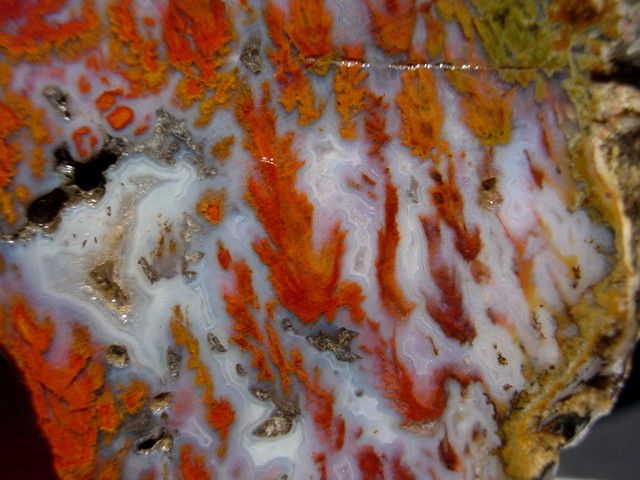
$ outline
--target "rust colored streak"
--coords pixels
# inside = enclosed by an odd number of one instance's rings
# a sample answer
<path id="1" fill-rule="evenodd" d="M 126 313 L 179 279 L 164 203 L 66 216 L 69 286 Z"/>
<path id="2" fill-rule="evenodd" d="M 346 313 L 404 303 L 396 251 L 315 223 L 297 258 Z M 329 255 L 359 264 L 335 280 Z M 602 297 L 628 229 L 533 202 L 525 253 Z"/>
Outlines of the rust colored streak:
<path id="1" fill-rule="evenodd" d="M 31 399 L 41 427 L 51 446 L 54 459 L 54 467 L 61 478 L 84 478 L 91 475 L 97 463 L 96 455 L 99 427 L 98 419 L 104 420 L 105 429 L 115 426 L 101 414 L 99 396 L 104 384 L 105 373 L 101 364 L 95 361 L 94 356 L 96 352 L 86 327 L 73 325 L 65 366 L 53 366 L 46 360 L 46 354 L 52 343 L 55 332 L 54 323 L 48 318 L 39 322 L 34 313 L 23 298 L 14 298 L 11 307 L 2 307 L 0 318 L 0 343 L 12 357 L 20 370 L 31 393 Z"/>
<path id="2" fill-rule="evenodd" d="M 545 179 L 544 171 L 535 165 L 532 156 L 532 154 L 527 150 L 524 151 L 526 157 L 530 172 L 535 185 L 538 189 L 542 189 L 544 179 Z"/>
<path id="3" fill-rule="evenodd" d="M 328 476 L 327 474 L 326 457 L 325 453 L 319 452 L 314 452 L 313 457 L 314 463 L 316 464 L 320 478 L 322 480 L 327 480 Z"/>
<path id="4" fill-rule="evenodd" d="M 464 386 L 478 379 L 475 375 L 460 372 L 453 366 L 442 366 L 434 371 L 428 383 L 430 388 L 418 396 L 415 391 L 414 379 L 404 363 L 399 359 L 395 345 L 395 335 L 388 343 L 380 333 L 380 326 L 377 322 L 369 321 L 367 334 L 370 340 L 361 348 L 375 359 L 375 371 L 380 381 L 379 386 L 385 393 L 385 397 L 389 399 L 396 410 L 403 418 L 403 424 L 417 423 L 435 420 L 441 416 L 445 408 L 448 397 L 446 389 L 446 382 L 450 379 L 454 379 Z"/>
<path id="5" fill-rule="evenodd" d="M 446 335 L 462 343 L 471 342 L 476 336 L 475 327 L 465 314 L 462 303 L 462 293 L 457 280 L 454 266 L 443 261 L 441 250 L 441 236 L 440 227 L 437 221 L 428 217 L 422 217 L 421 220 L 428 244 L 429 264 L 430 271 L 436 285 L 440 291 L 440 298 L 427 297 L 426 305 L 428 313 L 440 326 Z"/>
<path id="6" fill-rule="evenodd" d="M 438 19 L 431 9 L 434 4 L 433 3 L 423 8 L 423 13 L 426 29 L 428 33 L 426 43 L 426 50 L 429 57 L 434 59 L 440 57 L 444 49 L 446 37 L 445 28 L 443 22 Z"/>
<path id="7" fill-rule="evenodd" d="M 334 444 L 335 451 L 339 451 L 343 448 L 345 439 L 346 429 L 346 422 L 342 416 L 338 416 L 335 423 L 336 427 L 336 436 Z"/>
<path id="8" fill-rule="evenodd" d="M 333 450 L 337 451 L 341 449 L 344 443 L 344 429 L 346 428 L 343 417 L 334 417 L 334 399 L 333 392 L 325 389 L 320 382 L 320 373 L 317 369 L 311 377 L 304 368 L 304 358 L 299 349 L 295 348 L 291 352 L 291 369 L 304 389 L 306 402 L 308 409 L 311 413 L 314 424 L 326 443 L 333 446 Z"/>
<path id="9" fill-rule="evenodd" d="M 229 251 L 221 241 L 218 241 L 218 247 L 217 258 L 220 265 L 224 270 L 229 270 L 231 263 L 231 256 Z"/>
<path id="10" fill-rule="evenodd" d="M 234 333 L 230 339 L 244 351 L 250 354 L 252 361 L 251 365 L 256 369 L 258 380 L 274 381 L 275 377 L 268 363 L 265 353 L 260 347 L 266 343 L 266 339 L 251 310 L 259 308 L 259 303 L 254 291 L 252 281 L 252 272 L 245 260 L 233 262 L 232 267 L 235 282 L 232 290 L 223 295 L 227 312 L 234 320 L 233 327 Z"/>
<path id="11" fill-rule="evenodd" d="M 357 455 L 358 466 L 360 470 L 362 480 L 384 480 L 384 476 L 382 460 L 371 445 L 366 445 L 360 449 Z"/>
<path id="12" fill-rule="evenodd" d="M 391 465 L 392 477 L 393 480 L 416 480 L 416 477 L 409 467 L 405 466 L 401 461 L 400 456 L 396 456 L 393 460 Z"/>
<path id="13" fill-rule="evenodd" d="M 462 463 L 459 457 L 451 445 L 446 434 L 440 442 L 438 450 L 440 459 L 447 469 L 451 471 L 460 471 L 462 467 Z"/>
<path id="14" fill-rule="evenodd" d="M 430 190 L 431 197 L 437 210 L 439 217 L 453 230 L 455 237 L 455 245 L 456 249 L 465 260 L 469 262 L 475 259 L 479 253 L 482 247 L 479 230 L 477 227 L 470 229 L 466 226 L 463 216 L 464 200 L 456 183 L 454 163 L 450 157 L 449 160 L 448 177 L 446 181 L 443 179 L 441 174 L 435 170 L 431 173 L 435 184 Z"/>
<path id="15" fill-rule="evenodd" d="M 264 19 L 268 29 L 269 36 L 274 46 L 267 54 L 275 69 L 274 76 L 279 86 L 279 102 L 286 112 L 298 111 L 298 124 L 302 126 L 315 122 L 322 114 L 324 104 L 316 100 L 314 91 L 309 78 L 304 74 L 303 61 L 294 51 L 290 40 L 286 33 L 289 29 L 286 21 L 284 12 L 269 0 L 264 11 Z"/>
<path id="16" fill-rule="evenodd" d="M 229 431 L 235 420 L 235 413 L 229 400 L 225 398 L 216 398 L 212 376 L 207 367 L 200 357 L 200 347 L 197 339 L 188 328 L 186 320 L 180 307 L 176 305 L 173 309 L 173 313 L 170 322 L 171 333 L 177 345 L 183 347 L 188 353 L 188 368 L 194 372 L 195 378 L 195 385 L 202 388 L 203 393 L 202 397 L 206 412 L 207 422 L 218 434 L 221 441 L 217 452 L 218 458 L 223 458 L 226 453 Z"/>
<path id="17" fill-rule="evenodd" d="M 380 291 L 380 297 L 385 310 L 396 319 L 403 319 L 412 311 L 415 305 L 407 300 L 398 283 L 396 276 L 396 265 L 397 250 L 400 239 L 400 234 L 396 217 L 398 213 L 398 195 L 395 187 L 388 178 L 385 187 L 385 224 L 378 232 L 378 257 L 376 261 L 376 270 Z"/>
<path id="18" fill-rule="evenodd" d="M 282 344 L 276 330 L 271 323 L 267 322 L 266 321 L 265 326 L 267 332 L 268 344 L 268 350 L 270 358 L 280 374 L 282 390 L 285 395 L 289 395 L 291 386 L 291 379 L 289 375 L 290 368 L 286 360 Z"/>
<path id="19" fill-rule="evenodd" d="M 203 455 L 196 452 L 191 444 L 187 443 L 182 445 L 180 452 L 180 471 L 182 480 L 211 480 L 215 477 L 205 468 L 205 458 Z"/>
<path id="20" fill-rule="evenodd" d="M 303 323 L 315 323 L 322 314 L 331 322 L 335 316 L 338 308 L 343 306 L 348 308 L 355 323 L 361 322 L 364 314 L 360 306 L 363 297 L 360 286 L 352 282 L 340 282 L 342 259 L 345 249 L 346 232 L 336 223 L 318 247 L 313 242 L 313 206 L 305 194 L 296 188 L 296 175 L 303 162 L 297 159 L 291 148 L 293 133 L 280 137 L 275 130 L 275 114 L 269 105 L 270 101 L 268 85 L 264 84 L 263 99 L 259 105 L 255 105 L 249 92 L 245 91 L 239 98 L 235 116 L 245 131 L 245 146 L 256 162 L 256 173 L 247 180 L 247 199 L 254 209 L 268 236 L 254 241 L 253 247 L 260 258 L 270 269 L 269 278 L 282 304 L 298 316 Z"/>
<path id="21" fill-rule="evenodd" d="M 415 0 L 366 0 L 367 5 L 371 18 L 373 24 L 372 29 L 375 41 L 378 47 L 390 54 L 406 53 L 410 50 L 416 18 L 416 13 Z"/>
<path id="22" fill-rule="evenodd" d="M 389 107 L 382 96 L 377 96 L 367 91 L 366 100 L 366 113 L 364 122 L 365 132 L 365 137 L 369 143 L 368 155 L 382 162 L 386 161 L 382 153 L 382 149 L 392 137 L 386 131 L 386 113 Z"/>
<path id="23" fill-rule="evenodd" d="M 531 306 L 539 304 L 534 275 L 534 263 L 535 257 L 527 255 L 526 240 L 530 237 L 534 237 L 538 235 L 537 229 L 533 229 L 527 233 L 525 240 L 515 238 L 505 225 L 501 220 L 501 224 L 509 242 L 513 245 L 515 253 L 514 258 L 514 272 L 518 277 L 519 283 L 522 291 L 525 297 Z"/>
<path id="24" fill-rule="evenodd" d="M 333 47 L 331 39 L 332 35 L 332 18 L 330 12 L 328 12 L 324 4 L 324 0 L 289 0 L 289 7 L 290 10 L 289 15 L 290 20 L 287 31 L 289 36 L 294 43 L 299 52 L 305 57 L 324 57 L 329 55 L 333 52 Z"/>

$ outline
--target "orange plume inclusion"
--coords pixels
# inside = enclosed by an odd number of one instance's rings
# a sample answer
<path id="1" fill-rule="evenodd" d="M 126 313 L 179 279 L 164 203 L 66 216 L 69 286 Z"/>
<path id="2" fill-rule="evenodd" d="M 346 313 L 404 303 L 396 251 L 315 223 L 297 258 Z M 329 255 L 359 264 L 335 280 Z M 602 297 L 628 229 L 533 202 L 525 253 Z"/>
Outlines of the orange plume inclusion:
<path id="1" fill-rule="evenodd" d="M 362 478 L 377 480 L 384 480 L 384 470 L 382 460 L 372 445 L 364 445 L 358 452 L 356 456 L 359 468 L 362 474 Z"/>
<path id="2" fill-rule="evenodd" d="M 291 42 L 287 34 L 288 28 L 285 19 L 285 13 L 269 0 L 264 11 L 264 20 L 267 26 L 270 39 L 274 46 L 267 54 L 275 69 L 275 78 L 280 88 L 279 102 L 286 112 L 298 111 L 298 124 L 302 126 L 315 122 L 321 115 L 325 104 L 316 100 L 315 93 L 309 79 L 305 73 L 302 63 L 302 59 L 294 53 Z M 300 27 L 302 32 L 305 27 Z"/>
<path id="3" fill-rule="evenodd" d="M 128 126 L 132 122 L 134 118 L 134 114 L 132 109 L 126 106 L 117 106 L 113 111 L 106 116 L 107 121 L 114 130 L 120 130 Z"/>
<path id="4" fill-rule="evenodd" d="M 144 404 L 149 399 L 149 388 L 146 383 L 140 380 L 134 380 L 118 394 L 118 398 L 123 406 L 125 411 L 130 414 L 134 414 L 141 410 Z"/>
<path id="5" fill-rule="evenodd" d="M 50 134 L 44 123 L 44 111 L 34 107 L 27 97 L 8 91 L 0 99 L 0 215 L 7 223 L 12 224 L 17 220 L 17 214 L 15 208 L 15 200 L 18 200 L 15 189 L 12 193 L 13 181 L 18 172 L 18 168 L 28 152 L 23 151 L 19 136 L 23 130 L 28 131 L 34 146 L 29 153 L 31 160 L 31 172 L 33 176 L 39 178 L 44 175 L 44 155 L 43 150 L 46 144 L 50 142 Z"/>
<path id="6" fill-rule="evenodd" d="M 398 207 L 399 200 L 396 188 L 391 181 L 388 162 L 381 150 L 391 138 L 386 131 L 386 123 L 385 114 L 388 108 L 382 97 L 366 92 L 365 136 L 370 146 L 368 151 L 369 155 L 384 164 L 385 185 L 384 224 L 378 231 L 378 255 L 376 261 L 376 272 L 380 293 L 381 302 L 386 311 L 396 320 L 406 317 L 416 306 L 408 300 L 399 285 L 396 276 L 396 262 L 397 250 L 400 240 L 400 234 L 397 221 Z M 370 185 L 376 184 L 369 176 L 363 175 L 363 180 Z"/>
<path id="7" fill-rule="evenodd" d="M 365 108 L 366 113 L 364 121 L 364 129 L 365 137 L 369 144 L 368 155 L 380 161 L 384 164 L 386 161 L 382 152 L 382 148 L 392 139 L 386 130 L 386 116 L 389 106 L 385 101 L 383 97 L 367 92 Z"/>
<path id="8" fill-rule="evenodd" d="M 257 380 L 262 381 L 273 381 L 275 376 L 269 364 L 264 351 L 261 346 L 266 343 L 264 335 L 251 311 L 259 309 L 259 302 L 252 285 L 252 271 L 244 260 L 234 262 L 228 268 L 233 269 L 234 283 L 231 290 L 223 295 L 227 313 L 234 319 L 233 328 L 234 333 L 230 337 L 230 341 L 236 344 L 244 351 L 250 354 L 252 360 L 251 364 L 257 373 Z M 218 254 L 220 262 L 224 269 L 225 264 L 222 256 L 229 251 L 219 248 Z M 228 261 L 231 263 L 231 256 Z"/>
<path id="9" fill-rule="evenodd" d="M 212 377 L 204 362 L 200 359 L 200 348 L 198 340 L 192 333 L 188 327 L 180 306 L 176 305 L 173 309 L 173 313 L 170 322 L 170 330 L 177 345 L 183 347 L 188 353 L 188 368 L 195 373 L 195 384 L 203 390 L 202 398 L 206 411 L 206 419 L 211 428 L 217 432 L 221 441 L 217 451 L 218 458 L 223 458 L 226 454 L 229 432 L 235 420 L 235 412 L 229 400 L 225 398 L 216 398 Z"/>
<path id="10" fill-rule="evenodd" d="M 0 28 L 0 51 L 11 59 L 24 59 L 37 62 L 45 58 L 49 54 L 53 53 L 62 57 L 76 57 L 97 44 L 101 33 L 101 20 L 91 0 L 83 0 L 79 9 L 79 14 L 73 14 L 68 20 L 60 22 L 47 22 L 50 17 L 59 13 L 66 4 L 66 0 L 50 0 L 37 2 L 24 2 L 25 6 L 20 9 L 19 27 L 12 33 L 7 33 L 4 29 Z M 3 12 L 0 12 L 0 27 L 5 24 L 12 9 L 3 8 Z"/>
<path id="11" fill-rule="evenodd" d="M 424 216 L 421 220 L 428 244 L 429 266 L 433 279 L 440 292 L 439 298 L 428 296 L 426 305 L 428 313 L 440 326 L 446 335 L 462 343 L 470 342 L 476 337 L 476 330 L 470 319 L 465 314 L 462 303 L 463 298 L 459 283 L 456 277 L 455 266 L 448 264 L 442 259 L 441 248 L 441 233 L 438 221 Z"/>
<path id="12" fill-rule="evenodd" d="M 115 104 L 117 100 L 116 96 L 121 96 L 124 92 L 122 88 L 117 88 L 119 89 L 106 90 L 101 93 L 95 100 L 95 104 L 98 110 L 102 112 L 105 112 L 111 109 Z"/>
<path id="13" fill-rule="evenodd" d="M 11 306 L 2 308 L 0 320 L 0 343 L 10 354 L 18 366 L 31 393 L 32 402 L 41 427 L 51 446 L 54 459 L 54 467 L 62 479 L 88 477 L 94 470 L 96 463 L 98 431 L 101 426 L 108 431 L 116 428 L 118 420 L 109 418 L 110 400 L 106 398 L 98 402 L 105 378 L 104 366 L 94 360 L 95 350 L 91 343 L 89 332 L 85 327 L 77 325 L 72 327 L 71 338 L 65 366 L 52 366 L 45 357 L 53 341 L 55 328 L 52 320 L 48 318 L 38 322 L 34 313 L 23 298 L 15 298 Z"/>
<path id="14" fill-rule="evenodd" d="M 98 139 L 93 135 L 89 126 L 85 125 L 79 127 L 73 131 L 72 136 L 76 149 L 76 151 L 80 157 L 85 158 L 94 150 L 97 145 Z M 87 139 L 88 149 L 85 144 L 85 139 Z"/>
<path id="15" fill-rule="evenodd" d="M 496 82 L 489 79 L 487 74 L 472 74 L 461 71 L 452 71 L 447 73 L 447 77 L 455 88 L 461 93 L 462 120 L 465 124 L 484 145 L 491 146 L 508 143 L 511 135 L 512 121 L 512 108 L 513 90 L 504 90 L 496 86 Z"/>
<path id="16" fill-rule="evenodd" d="M 454 232 L 455 239 L 454 241 L 456 249 L 466 261 L 473 261 L 479 253 L 482 247 L 479 229 L 478 227 L 470 228 L 465 224 L 464 215 L 463 216 L 464 202 L 463 197 L 456 183 L 455 174 L 455 169 L 453 159 L 449 157 L 448 162 L 448 175 L 445 181 L 440 173 L 434 170 L 431 175 L 435 183 L 430 190 L 431 197 L 436 208 L 439 216 Z"/>
<path id="17" fill-rule="evenodd" d="M 203 100 L 200 106 L 200 116 L 196 122 L 196 126 L 204 126 L 209 122 L 214 112 L 221 106 L 227 106 L 238 79 L 235 70 L 223 73 L 219 70 L 224 66 L 230 50 L 230 43 L 234 37 L 232 23 L 227 13 L 224 0 L 170 0 L 164 14 L 163 36 L 170 64 L 184 75 L 176 87 L 175 94 L 178 105 L 187 109 L 195 102 Z M 205 98 L 208 89 L 216 92 Z"/>
<path id="18" fill-rule="evenodd" d="M 106 462 L 97 460 L 101 442 L 107 446 L 119 432 L 126 419 L 139 413 L 150 398 L 148 384 L 138 379 L 133 379 L 128 385 L 112 387 L 106 383 L 106 374 L 103 362 L 98 356 L 98 346 L 93 343 L 87 327 L 71 323 L 70 341 L 64 356 L 67 362 L 63 365 L 54 364 L 47 358 L 56 334 L 54 321 L 48 317 L 40 322 L 32 309 L 22 297 L 15 297 L 9 306 L 0 305 L 0 345 L 13 359 L 30 391 L 32 403 L 41 428 L 51 447 L 54 459 L 54 468 L 61 479 L 93 478 L 96 471 L 100 471 L 103 478 L 120 478 L 121 453 Z"/>
<path id="19" fill-rule="evenodd" d="M 392 336 L 390 341 L 385 340 L 380 331 L 380 325 L 374 321 L 368 321 L 368 340 L 361 348 L 369 354 L 376 365 L 374 370 L 378 377 L 380 382 L 378 386 L 385 394 L 397 412 L 402 415 L 404 424 L 417 423 L 434 420 L 440 417 L 444 411 L 448 398 L 446 384 L 449 379 L 454 379 L 464 386 L 477 379 L 475 375 L 460 372 L 454 366 L 443 366 L 436 369 L 428 381 L 429 391 L 418 394 L 415 390 L 415 382 L 412 374 L 400 359 L 397 352 L 395 332 Z"/>
<path id="20" fill-rule="evenodd" d="M 226 206 L 226 190 L 217 190 L 209 189 L 204 192 L 197 203 L 196 208 L 199 214 L 212 224 L 215 225 L 221 222 L 224 218 Z"/>
<path id="21" fill-rule="evenodd" d="M 415 0 L 366 0 L 373 26 L 372 32 L 377 46 L 389 54 L 407 53 L 411 46 L 414 27 L 416 20 L 416 11 Z"/>
<path id="22" fill-rule="evenodd" d="M 232 149 L 235 142 L 235 135 L 230 135 L 222 138 L 216 142 L 211 146 L 210 153 L 214 158 L 223 162 L 228 159 L 231 154 Z"/>
<path id="23" fill-rule="evenodd" d="M 416 305 L 407 300 L 397 281 L 396 274 L 396 262 L 397 250 L 400 239 L 400 234 L 396 218 L 398 211 L 398 196 L 397 191 L 388 178 L 385 187 L 385 222 L 383 226 L 378 232 L 378 257 L 376 261 L 376 269 L 382 304 L 389 314 L 398 319 L 406 317 Z"/>
<path id="24" fill-rule="evenodd" d="M 330 11 L 329 13 L 324 4 L 324 0 L 289 0 L 289 21 L 287 32 L 296 47 L 303 57 L 311 57 L 315 58 L 328 56 L 332 53 L 333 47 L 331 39 L 333 22 Z"/>
<path id="25" fill-rule="evenodd" d="M 221 0 L 170 0 L 164 15 L 164 39 L 167 49 L 167 55 L 172 65 L 186 76 L 198 79 L 207 85 L 218 76 L 217 70 L 224 60 L 224 56 L 229 52 L 228 43 L 233 39 L 233 28 L 225 10 L 225 3 Z M 184 34 L 190 32 L 190 37 Z"/>
<path id="26" fill-rule="evenodd" d="M 245 146 L 255 160 L 255 173 L 247 181 L 247 199 L 254 209 L 267 234 L 267 238 L 257 239 L 252 245 L 260 258 L 270 269 L 269 278 L 282 304 L 300 318 L 303 323 L 315 323 L 322 314 L 330 321 L 335 317 L 338 308 L 345 306 L 350 310 L 353 322 L 359 323 L 364 315 L 360 305 L 362 298 L 361 288 L 356 283 L 340 281 L 346 233 L 337 222 L 318 247 L 313 242 L 313 207 L 306 195 L 296 188 L 296 175 L 303 162 L 297 159 L 292 150 L 293 132 L 280 137 L 275 130 L 275 112 L 269 107 L 270 95 L 268 85 L 264 84 L 262 102 L 256 106 L 247 88 L 239 97 L 236 110 L 236 118 L 245 130 Z"/>
<path id="27" fill-rule="evenodd" d="M 424 160 L 428 158 L 437 161 L 438 158 L 434 151 L 447 152 L 447 144 L 440 137 L 444 116 L 443 108 L 439 101 L 434 73 L 426 68 L 421 70 L 404 72 L 401 76 L 402 86 L 395 99 L 400 112 L 401 120 L 401 138 L 404 145 L 410 148 L 411 153 Z"/>
<path id="28" fill-rule="evenodd" d="M 353 139 L 357 138 L 358 134 L 355 122 L 355 117 L 361 112 L 365 110 L 366 98 L 366 94 L 367 90 L 361 86 L 362 82 L 367 78 L 368 74 L 365 69 L 359 66 L 339 65 L 335 74 L 333 84 L 333 89 L 335 96 L 335 107 L 336 111 L 340 117 L 340 125 L 338 130 L 341 136 L 345 139 Z M 364 48 L 361 46 L 347 47 L 343 47 L 343 58 L 346 60 L 355 60 L 362 61 L 364 57 Z"/>
<path id="29" fill-rule="evenodd" d="M 180 452 L 180 471 L 182 480 L 210 480 L 213 478 L 205 464 L 205 457 L 201 454 L 194 451 L 194 448 L 191 444 L 187 443 L 182 445 Z"/>
<path id="30" fill-rule="evenodd" d="M 304 358 L 299 349 L 295 348 L 291 352 L 291 368 L 304 389 L 307 406 L 311 414 L 315 426 L 322 435 L 330 448 L 334 451 L 339 451 L 342 447 L 344 443 L 344 419 L 340 416 L 334 416 L 334 410 L 333 406 L 334 400 L 333 393 L 322 386 L 319 379 L 319 372 L 317 369 L 311 377 L 304 369 Z"/>
<path id="31" fill-rule="evenodd" d="M 234 320 L 233 329 L 234 333 L 230 336 L 230 340 L 235 343 L 244 351 L 250 354 L 252 360 L 251 364 L 256 371 L 256 378 L 260 381 L 275 381 L 272 365 L 279 374 L 281 390 L 285 396 L 290 394 L 291 381 L 291 373 L 279 335 L 273 325 L 274 312 L 277 306 L 276 301 L 268 301 L 266 307 L 266 318 L 261 322 L 265 330 L 260 327 L 252 311 L 257 311 L 260 306 L 258 299 L 253 288 L 252 277 L 252 272 L 245 260 L 234 261 L 223 245 L 219 245 L 218 252 L 218 258 L 221 265 L 225 270 L 232 270 L 234 281 L 231 289 L 223 295 L 227 312 Z"/>
<path id="32" fill-rule="evenodd" d="M 141 33 L 137 23 L 131 0 L 116 0 L 111 2 L 107 10 L 107 14 L 109 21 L 109 49 L 110 59 L 119 73 L 128 81 L 132 94 L 141 94 L 149 92 L 157 92 L 166 84 L 167 64 L 159 58 L 158 42 L 150 37 L 149 32 Z"/>

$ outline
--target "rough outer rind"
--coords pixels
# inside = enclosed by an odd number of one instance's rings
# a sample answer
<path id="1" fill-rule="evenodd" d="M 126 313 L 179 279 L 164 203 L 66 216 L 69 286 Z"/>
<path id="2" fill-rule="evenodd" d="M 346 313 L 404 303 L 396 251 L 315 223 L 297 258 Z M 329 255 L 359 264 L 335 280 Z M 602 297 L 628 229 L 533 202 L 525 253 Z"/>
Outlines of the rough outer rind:
<path id="1" fill-rule="evenodd" d="M 570 318 L 579 326 L 580 334 L 575 341 L 558 338 L 565 361 L 541 377 L 532 380 L 530 388 L 514 399 L 510 415 L 505 420 L 502 427 L 504 444 L 502 451 L 506 474 L 514 478 L 546 478 L 554 473 L 560 448 L 579 438 L 580 431 L 597 418 L 609 412 L 630 369 L 631 353 L 638 335 L 637 296 L 638 286 L 637 263 L 640 252 L 640 167 L 638 161 L 640 130 L 640 92 L 636 87 L 616 82 L 611 59 L 616 44 L 601 48 L 602 61 L 586 62 L 582 69 L 576 68 L 566 86 L 574 104 L 579 130 L 570 143 L 571 165 L 576 180 L 585 186 L 582 206 L 590 207 L 594 217 L 609 225 L 615 234 L 616 252 L 613 271 L 570 309 Z M 621 18 L 638 18 L 638 7 L 625 11 Z M 627 33 L 637 38 L 635 32 Z"/>

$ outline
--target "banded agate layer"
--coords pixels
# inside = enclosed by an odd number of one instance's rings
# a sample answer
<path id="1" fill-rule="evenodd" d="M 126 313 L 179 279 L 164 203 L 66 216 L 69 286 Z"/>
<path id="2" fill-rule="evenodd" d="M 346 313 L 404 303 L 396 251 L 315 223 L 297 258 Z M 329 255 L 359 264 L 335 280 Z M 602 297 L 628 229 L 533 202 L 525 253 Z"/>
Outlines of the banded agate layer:
<path id="1" fill-rule="evenodd" d="M 560 3 L 390 0 L 169 1 L 13 2 L 0 15 L 0 130 L 0 202 L 3 233 L 1 344 L 22 371 L 60 478 L 421 479 L 529 477 L 553 470 L 558 448 L 602 409 L 589 395 L 598 388 L 611 400 L 617 378 L 599 373 L 606 367 L 620 375 L 625 363 L 600 356 L 596 342 L 629 315 L 631 294 L 622 284 L 632 274 L 621 266 L 622 234 L 598 173 L 574 140 L 583 132 L 588 81 L 582 72 L 595 36 L 614 38 L 618 12 L 611 2 Z"/>

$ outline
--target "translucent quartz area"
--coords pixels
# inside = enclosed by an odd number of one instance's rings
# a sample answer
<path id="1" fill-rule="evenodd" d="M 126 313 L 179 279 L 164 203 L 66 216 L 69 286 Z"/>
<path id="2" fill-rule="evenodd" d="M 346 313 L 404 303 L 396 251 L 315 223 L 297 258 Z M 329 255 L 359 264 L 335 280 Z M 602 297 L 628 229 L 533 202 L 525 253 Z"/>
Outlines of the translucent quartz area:
<path id="1" fill-rule="evenodd" d="M 520 400 L 540 388 L 537 380 L 570 362 L 568 345 L 582 337 L 572 306 L 593 297 L 595 286 L 614 271 L 616 249 L 613 229 L 582 202 L 586 179 L 575 180 L 567 141 L 577 130 L 574 107 L 562 82 L 569 77 L 566 46 L 551 41 L 579 30 L 543 5 L 532 22 L 549 33 L 529 40 L 547 50 L 545 58 L 510 58 L 527 66 L 500 64 L 499 45 L 487 43 L 485 19 L 495 14 L 483 2 L 398 0 L 122 1 L 17 2 L 0 15 L 0 48 L 5 59 L 0 74 L 2 252 L 0 343 L 22 371 L 60 478 L 379 479 L 493 479 L 519 475 L 518 463 L 503 450 L 519 437 L 504 428 Z M 602 366 L 597 356 L 582 365 L 574 382 L 558 386 L 554 399 L 569 397 Z M 527 23 L 527 7 L 504 6 L 505 25 L 517 30 Z M 604 15 L 581 29 L 597 28 Z"/>

